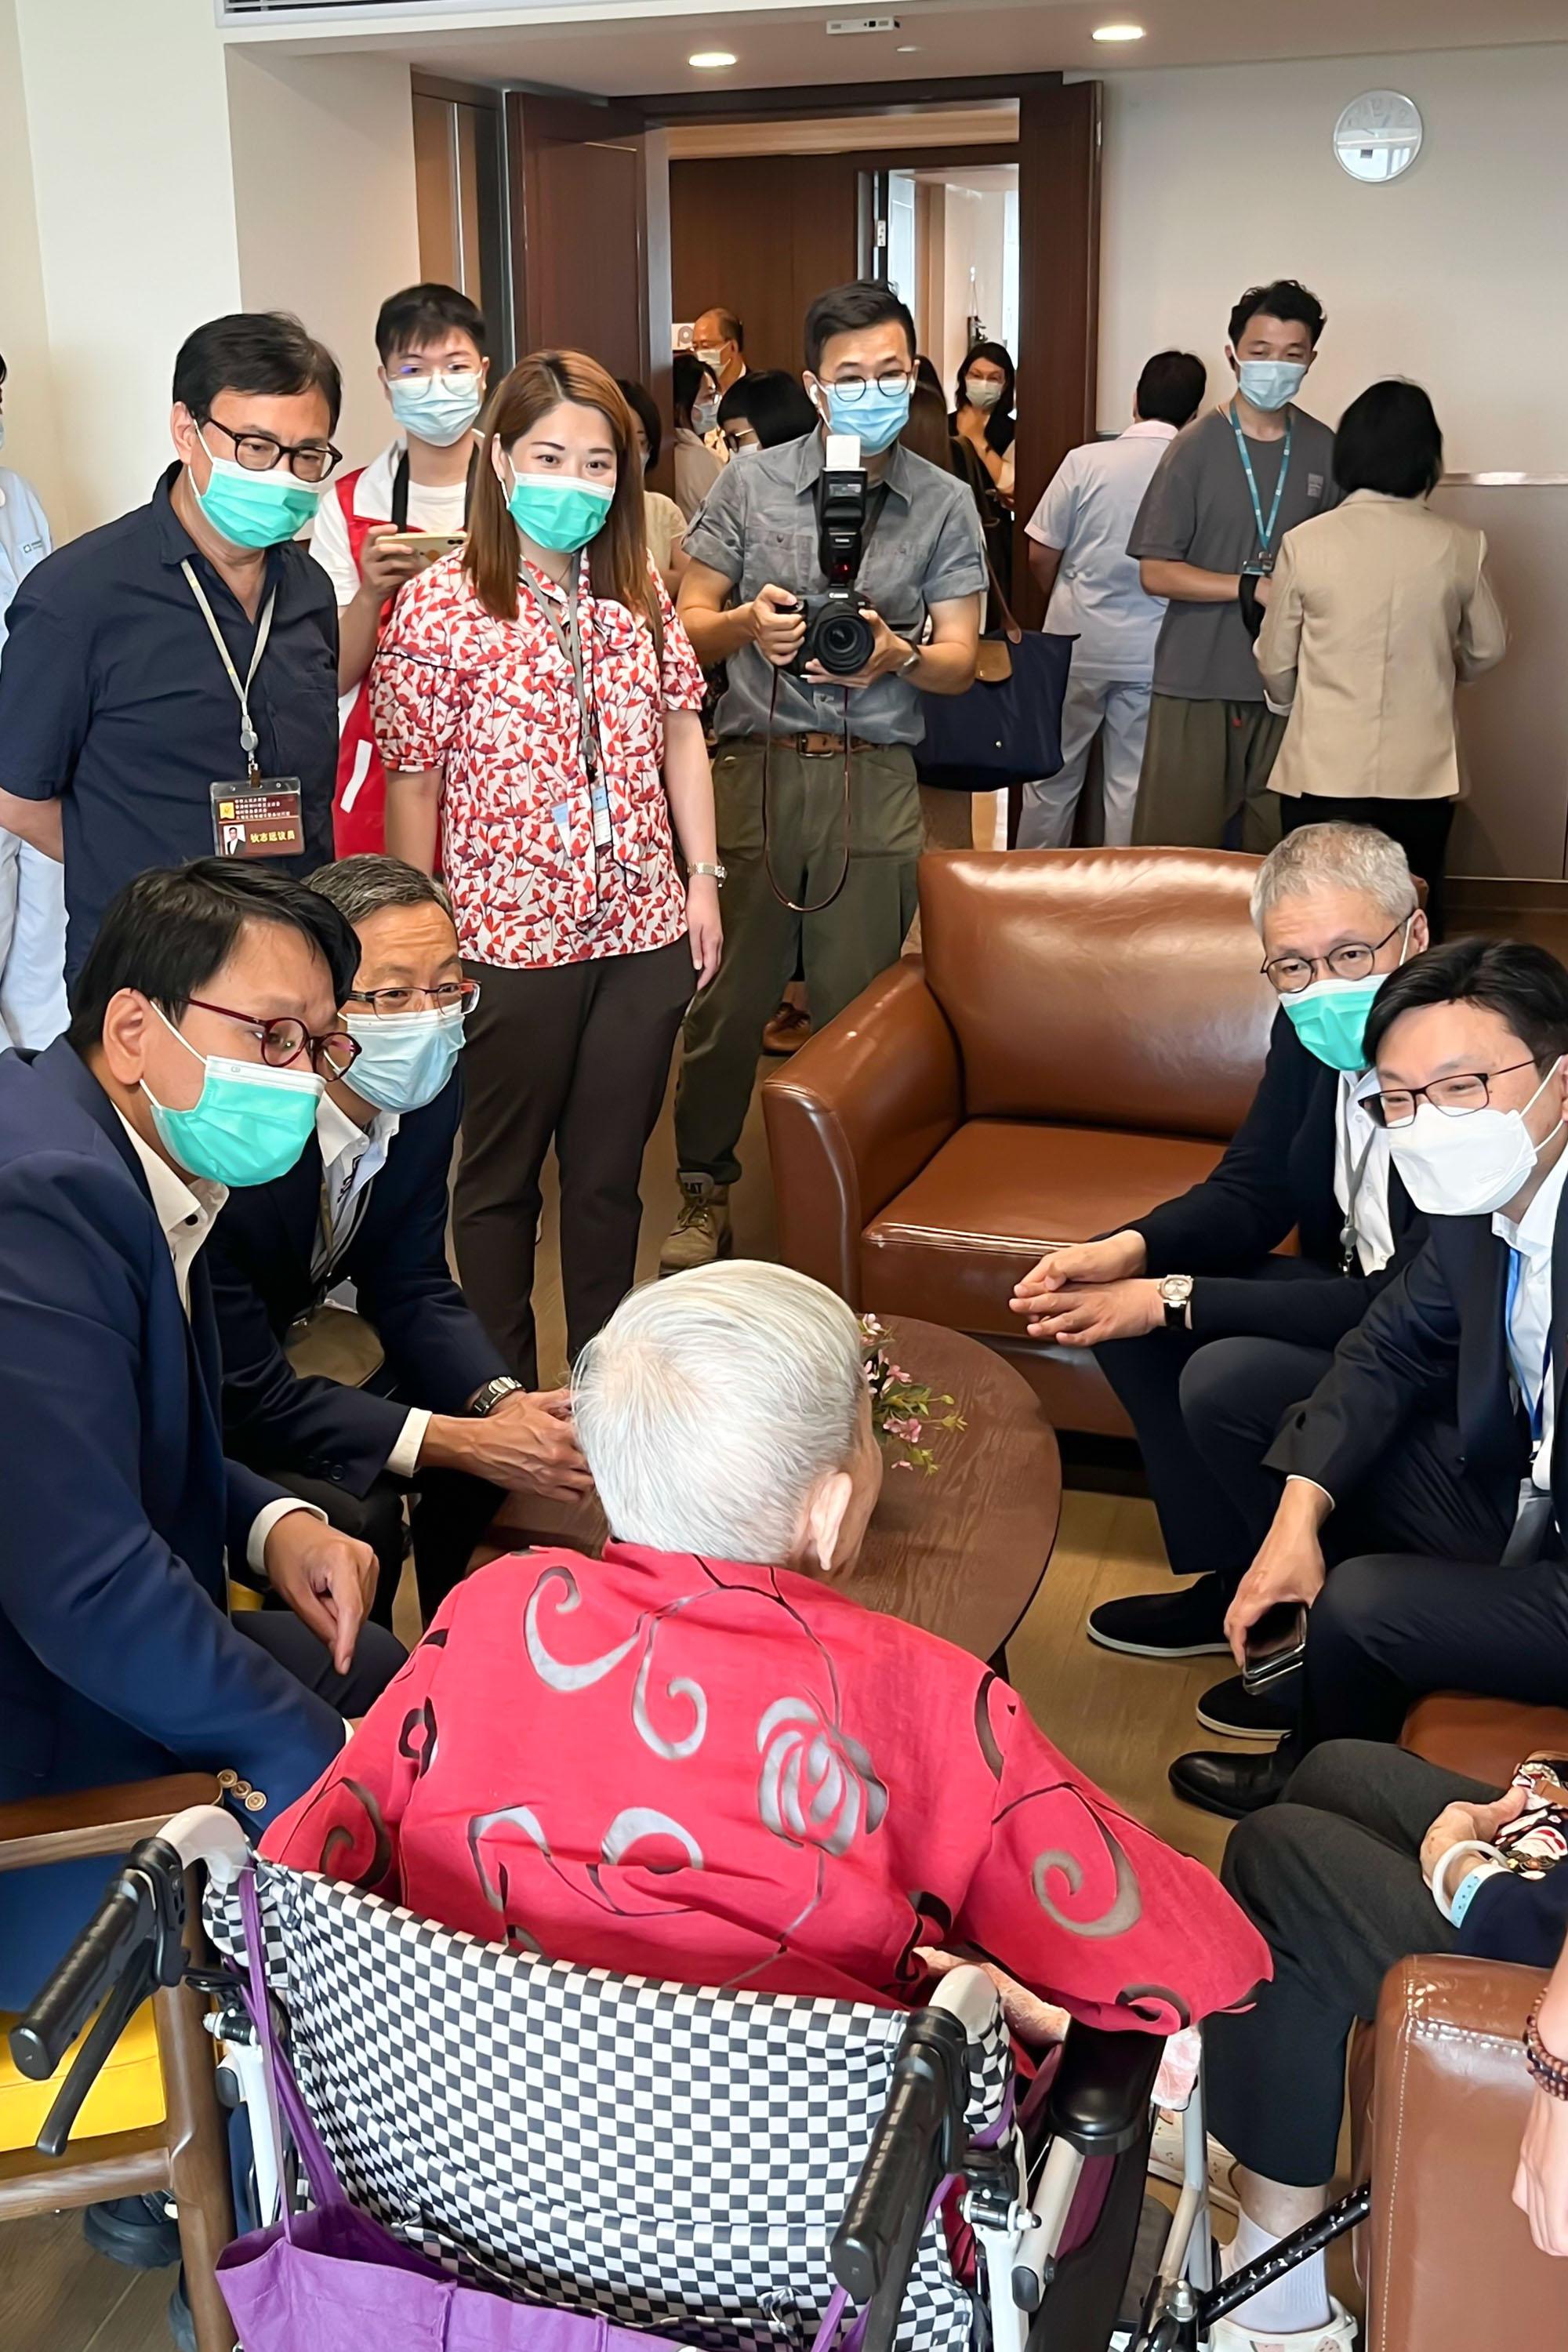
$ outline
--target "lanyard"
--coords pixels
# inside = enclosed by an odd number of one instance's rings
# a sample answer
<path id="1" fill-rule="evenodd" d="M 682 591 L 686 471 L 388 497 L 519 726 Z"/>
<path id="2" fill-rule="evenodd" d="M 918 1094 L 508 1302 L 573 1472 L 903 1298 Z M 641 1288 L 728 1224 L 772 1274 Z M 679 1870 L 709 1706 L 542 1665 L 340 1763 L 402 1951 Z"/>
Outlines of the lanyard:
<path id="1" fill-rule="evenodd" d="M 591 791 L 595 787 L 600 765 L 598 730 L 589 676 L 585 675 L 584 653 L 576 581 L 565 592 L 566 618 L 565 625 L 549 599 L 542 594 L 525 571 L 520 574 L 521 584 L 532 600 L 571 667 L 579 712 L 581 751 Z"/>
<path id="2" fill-rule="evenodd" d="M 1357 1236 L 1355 1213 L 1370 1157 L 1378 1141 L 1378 1130 L 1374 1129 L 1358 1160 L 1352 1160 L 1348 1118 L 1344 1136 L 1346 1187 L 1346 1209 L 1340 1236 L 1342 1274 L 1349 1276 L 1356 1271 L 1358 1263 Z"/>
<path id="3" fill-rule="evenodd" d="M 240 745 L 247 758 L 248 780 L 255 781 L 260 772 L 255 757 L 258 740 L 250 712 L 248 696 L 268 639 L 276 602 L 276 587 L 268 595 L 260 616 L 249 667 L 243 683 L 238 675 L 209 602 L 189 561 L 184 559 L 180 566 L 200 607 L 241 709 Z"/>
<path id="4" fill-rule="evenodd" d="M 1260 555 L 1267 556 L 1270 551 L 1289 467 L 1293 436 L 1293 422 L 1288 415 L 1282 454 L 1271 507 L 1267 524 L 1264 520 L 1259 491 L 1246 439 L 1232 404 L 1227 411 L 1245 472 L 1258 536 Z"/>
<path id="5" fill-rule="evenodd" d="M 1518 1381 L 1529 1419 L 1533 1457 L 1539 1451 L 1543 1441 L 1544 1401 L 1551 1374 L 1552 1336 L 1549 1323 L 1543 1353 L 1542 1381 L 1533 1403 L 1525 1389 L 1522 1378 Z M 1516 1378 L 1519 1374 L 1519 1362 L 1514 1351 L 1513 1314 L 1522 1276 L 1523 1254 L 1510 1244 L 1505 1314 L 1505 1321 L 1510 1354 L 1513 1360 Z"/>

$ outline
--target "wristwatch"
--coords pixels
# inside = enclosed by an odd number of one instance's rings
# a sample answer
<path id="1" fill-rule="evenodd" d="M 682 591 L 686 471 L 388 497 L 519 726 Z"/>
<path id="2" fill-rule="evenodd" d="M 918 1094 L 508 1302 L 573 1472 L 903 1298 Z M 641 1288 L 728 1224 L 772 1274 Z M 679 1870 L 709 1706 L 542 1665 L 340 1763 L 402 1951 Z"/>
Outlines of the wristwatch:
<path id="1" fill-rule="evenodd" d="M 722 863 L 704 862 L 692 863 L 688 869 L 689 877 L 706 876 L 714 879 L 718 887 L 721 889 L 727 878 L 727 868 Z"/>
<path id="2" fill-rule="evenodd" d="M 916 667 L 921 660 L 922 648 L 918 645 L 912 647 L 907 658 L 897 666 L 895 675 L 905 676 Z"/>
<path id="3" fill-rule="evenodd" d="M 1171 1275 L 1160 1280 L 1157 1287 L 1164 1307 L 1164 1319 L 1167 1328 L 1186 1329 L 1187 1317 L 1194 1286 L 1194 1278 L 1187 1275 Z"/>
<path id="4" fill-rule="evenodd" d="M 488 1417 L 509 1394 L 523 1391 L 524 1384 L 514 1377 L 502 1374 L 493 1378 L 480 1388 L 470 1403 L 469 1410 L 475 1417 Z"/>

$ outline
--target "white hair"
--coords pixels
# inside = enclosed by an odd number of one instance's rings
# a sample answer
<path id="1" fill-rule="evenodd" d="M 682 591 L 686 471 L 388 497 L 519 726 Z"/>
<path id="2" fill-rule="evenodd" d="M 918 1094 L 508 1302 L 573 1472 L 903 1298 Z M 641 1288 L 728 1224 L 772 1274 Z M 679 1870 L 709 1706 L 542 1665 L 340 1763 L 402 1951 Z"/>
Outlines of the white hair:
<path id="1" fill-rule="evenodd" d="M 1352 891 L 1372 898 L 1394 924 L 1416 911 L 1418 899 L 1404 848 L 1381 831 L 1363 824 L 1334 822 L 1308 825 L 1287 834 L 1264 860 L 1251 893 L 1251 915 L 1258 930 L 1280 900 L 1327 887 Z"/>
<path id="2" fill-rule="evenodd" d="M 847 1466 L 854 1454 L 864 1381 L 858 1318 L 842 1300 L 810 1277 L 773 1263 L 734 1261 L 693 1269 L 633 1291 L 577 1360 L 573 1405 L 579 1439 L 615 1537 L 653 1548 L 773 1565 L 786 1559 L 796 1538 L 804 1505 L 816 1480 Z"/>

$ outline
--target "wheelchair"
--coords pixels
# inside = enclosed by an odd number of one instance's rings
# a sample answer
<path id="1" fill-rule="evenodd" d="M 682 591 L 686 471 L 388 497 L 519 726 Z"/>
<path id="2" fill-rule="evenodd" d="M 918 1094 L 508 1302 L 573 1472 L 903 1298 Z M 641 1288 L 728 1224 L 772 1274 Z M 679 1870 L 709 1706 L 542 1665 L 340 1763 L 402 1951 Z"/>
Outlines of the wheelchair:
<path id="1" fill-rule="evenodd" d="M 286 2017 L 289 2057 L 309 2113 L 353 2203 L 465 2284 L 716 2352 L 1197 2352 L 1214 2319 L 1366 2213 L 1365 2189 L 1222 2285 L 1215 2285 L 1201 2093 L 1184 2113 L 1184 2179 L 1139 2315 L 1119 2322 L 1140 2217 L 1161 2037 L 1073 2027 L 1054 2063 L 1027 2084 L 1017 2075 L 994 1981 L 981 1968 L 958 1967 L 915 2013 L 822 1998 L 674 1985 L 579 1967 L 451 1931 L 350 1885 L 257 1861 L 230 1813 L 200 1805 L 135 1847 L 77 1941 L 10 2035 L 19 2072 L 47 2081 L 93 2014 L 37 2143 L 58 2156 L 112 2044 L 148 1993 L 184 1976 L 187 1872 L 204 1870 L 210 1939 L 245 1968 L 237 1882 L 254 1869 L 268 1990 Z M 226 2104 L 264 2114 L 258 2059 L 237 1972 L 203 1972 Z M 263 2224 L 293 2186 L 278 2179 L 258 2128 L 248 2202 Z"/>

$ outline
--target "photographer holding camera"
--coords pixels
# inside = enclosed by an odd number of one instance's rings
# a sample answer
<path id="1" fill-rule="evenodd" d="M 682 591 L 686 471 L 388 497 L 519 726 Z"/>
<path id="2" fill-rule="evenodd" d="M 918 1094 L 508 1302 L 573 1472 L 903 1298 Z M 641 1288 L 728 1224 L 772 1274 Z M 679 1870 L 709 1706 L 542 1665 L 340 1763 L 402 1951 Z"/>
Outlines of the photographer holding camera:
<path id="1" fill-rule="evenodd" d="M 689 1012 L 676 1113 L 681 1215 L 660 1256 L 665 1274 L 708 1262 L 730 1249 L 729 1192 L 763 1030 L 801 957 L 815 1023 L 825 1025 L 899 956 L 915 910 L 921 822 L 912 750 L 924 734 L 921 693 L 963 693 L 974 680 L 985 566 L 978 515 L 966 485 L 899 446 L 915 379 L 915 331 L 910 311 L 889 286 L 859 281 L 818 296 L 806 316 L 805 383 L 822 428 L 724 469 L 689 530 L 679 614 L 704 667 L 727 664 L 728 685 L 718 708 L 713 772 L 721 860 L 725 868 L 725 962 Z"/>

